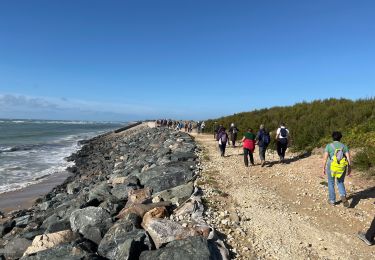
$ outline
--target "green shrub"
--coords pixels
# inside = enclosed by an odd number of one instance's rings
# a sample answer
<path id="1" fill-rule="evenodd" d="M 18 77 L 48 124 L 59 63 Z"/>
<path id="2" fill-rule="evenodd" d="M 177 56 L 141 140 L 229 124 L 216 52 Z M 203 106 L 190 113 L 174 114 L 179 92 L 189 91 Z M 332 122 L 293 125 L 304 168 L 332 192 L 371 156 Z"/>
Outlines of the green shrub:
<path id="1" fill-rule="evenodd" d="M 375 99 L 373 98 L 354 101 L 346 99 L 333 99 L 317 100 L 309 103 L 305 102 L 286 107 L 275 107 L 247 112 L 237 113 L 233 115 L 214 119 L 206 120 L 206 129 L 214 129 L 217 125 L 221 124 L 228 129 L 233 121 L 241 131 L 238 135 L 238 139 L 242 138 L 244 131 L 250 127 L 256 132 L 261 124 L 265 124 L 266 128 L 271 132 L 271 138 L 274 139 L 276 130 L 281 122 L 285 122 L 290 132 L 291 139 L 290 142 L 292 150 L 297 151 L 310 151 L 316 147 L 321 147 L 332 141 L 331 136 L 332 131 L 341 131 L 343 134 L 343 142 L 347 144 L 351 147 L 363 147 L 369 145 L 375 146 Z M 275 147 L 273 139 L 270 147 L 271 149 Z"/>
<path id="2" fill-rule="evenodd" d="M 369 146 L 364 148 L 355 155 L 353 159 L 353 164 L 354 168 L 366 173 L 372 176 L 375 176 L 375 147 L 373 146 Z"/>

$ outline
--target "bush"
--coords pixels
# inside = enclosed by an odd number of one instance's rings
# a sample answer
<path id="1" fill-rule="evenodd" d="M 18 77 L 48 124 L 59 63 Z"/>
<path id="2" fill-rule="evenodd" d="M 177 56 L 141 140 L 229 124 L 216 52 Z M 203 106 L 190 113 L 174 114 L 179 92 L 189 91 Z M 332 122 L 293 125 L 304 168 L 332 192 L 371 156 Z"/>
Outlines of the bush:
<path id="1" fill-rule="evenodd" d="M 364 148 L 355 155 L 353 159 L 353 167 L 372 176 L 375 176 L 375 148 L 374 146 L 370 146 Z"/>

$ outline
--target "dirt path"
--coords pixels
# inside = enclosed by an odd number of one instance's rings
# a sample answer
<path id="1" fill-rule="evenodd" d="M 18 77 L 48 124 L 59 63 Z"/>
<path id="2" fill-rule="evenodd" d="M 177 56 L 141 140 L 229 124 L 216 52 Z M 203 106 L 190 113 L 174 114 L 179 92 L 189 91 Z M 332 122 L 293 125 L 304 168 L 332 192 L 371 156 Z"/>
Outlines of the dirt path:
<path id="1" fill-rule="evenodd" d="M 205 191 L 205 202 L 209 208 L 207 212 L 207 220 L 226 236 L 226 241 L 232 249 L 233 257 L 239 259 L 375 259 L 375 246 L 371 247 L 367 246 L 356 237 L 357 232 L 368 228 L 374 216 L 374 183 L 364 179 L 354 172 L 352 178 L 347 178 L 346 183 L 347 193 L 355 198 L 350 200 L 352 208 L 345 208 L 340 204 L 333 207 L 327 204 L 327 197 L 328 191 L 325 179 L 319 178 L 321 166 L 321 155 L 313 155 L 307 158 L 295 159 L 290 154 L 286 157 L 292 159 L 289 164 L 275 164 L 271 166 L 260 167 L 257 149 L 255 153 L 256 166 L 245 168 L 243 161 L 242 149 L 229 147 L 224 158 L 220 157 L 217 145 L 212 135 L 194 135 L 196 140 L 202 149 L 202 176 L 198 181 Z M 276 160 L 276 155 L 268 155 L 267 160 Z"/>

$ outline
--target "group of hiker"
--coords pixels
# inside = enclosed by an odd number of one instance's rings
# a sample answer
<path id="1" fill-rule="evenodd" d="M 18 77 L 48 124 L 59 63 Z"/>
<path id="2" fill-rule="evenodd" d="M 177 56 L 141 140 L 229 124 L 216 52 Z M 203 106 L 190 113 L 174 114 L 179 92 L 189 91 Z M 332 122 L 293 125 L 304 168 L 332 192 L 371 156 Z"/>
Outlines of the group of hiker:
<path id="1" fill-rule="evenodd" d="M 202 122 L 198 121 L 197 122 L 193 121 L 188 121 L 165 119 L 159 119 L 155 121 L 155 125 L 158 127 L 166 127 L 180 131 L 184 128 L 185 132 L 191 133 L 195 128 L 197 132 L 198 133 L 204 133 L 205 126 L 205 122 L 203 120 Z"/>
<path id="2" fill-rule="evenodd" d="M 334 207 L 337 203 L 335 189 L 335 181 L 340 195 L 340 200 L 344 207 L 350 207 L 344 183 L 346 176 L 351 176 L 351 158 L 349 148 L 341 142 L 342 134 L 338 131 L 332 132 L 332 142 L 325 146 L 322 170 L 322 177 L 327 178 L 328 186 L 328 203 Z M 262 167 L 266 165 L 266 160 L 265 156 L 267 148 L 271 141 L 270 134 L 265 128 L 264 124 L 261 124 L 256 134 L 254 132 L 252 128 L 248 128 L 245 132 L 241 140 L 243 149 L 244 161 L 245 166 L 249 167 L 249 158 L 251 166 L 255 166 L 253 154 L 257 144 L 259 148 L 259 155 Z M 226 146 L 231 144 L 234 148 L 239 130 L 233 122 L 230 126 L 228 134 L 224 126 L 220 125 L 215 129 L 214 136 L 218 142 L 221 156 L 224 157 Z M 289 141 L 289 131 L 282 122 L 276 132 L 275 138 L 276 144 L 276 150 L 281 163 L 285 163 L 285 153 L 288 147 Z M 375 241 L 375 217 L 369 229 L 365 232 L 359 232 L 358 237 L 368 245 L 373 245 Z"/>
<path id="3" fill-rule="evenodd" d="M 246 167 L 250 166 L 249 165 L 249 158 L 251 163 L 254 167 L 254 160 L 253 153 L 257 144 L 259 148 L 259 155 L 261 162 L 261 167 L 265 166 L 266 162 L 266 152 L 267 148 L 271 141 L 270 133 L 268 132 L 263 124 L 261 124 L 256 134 L 252 128 L 248 128 L 244 134 L 243 138 L 241 140 L 243 148 L 244 154 L 244 162 Z M 216 139 L 219 143 L 220 152 L 222 157 L 226 156 L 225 155 L 225 150 L 227 145 L 230 145 L 230 141 L 235 148 L 237 137 L 239 130 L 233 122 L 230 126 L 228 133 L 226 132 L 226 128 L 220 125 L 216 128 L 214 135 Z M 276 142 L 277 152 L 281 163 L 284 163 L 285 157 L 285 153 L 287 149 L 289 137 L 289 130 L 286 128 L 284 123 L 282 123 L 276 132 Z"/>

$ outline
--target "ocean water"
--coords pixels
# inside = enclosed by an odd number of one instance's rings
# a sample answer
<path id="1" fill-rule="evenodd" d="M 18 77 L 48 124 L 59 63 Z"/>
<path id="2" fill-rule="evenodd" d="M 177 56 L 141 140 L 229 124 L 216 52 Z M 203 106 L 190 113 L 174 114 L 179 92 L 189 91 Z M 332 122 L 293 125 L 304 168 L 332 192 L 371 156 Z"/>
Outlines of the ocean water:
<path id="1" fill-rule="evenodd" d="M 45 178 L 53 174 L 58 174 L 64 171 L 69 166 L 73 165 L 73 162 L 67 162 L 65 158 L 80 148 L 78 141 L 88 139 L 100 134 L 125 126 L 128 123 L 106 122 L 68 121 L 28 120 L 8 120 L 0 119 L 0 193 L 16 190 L 41 181 Z"/>

